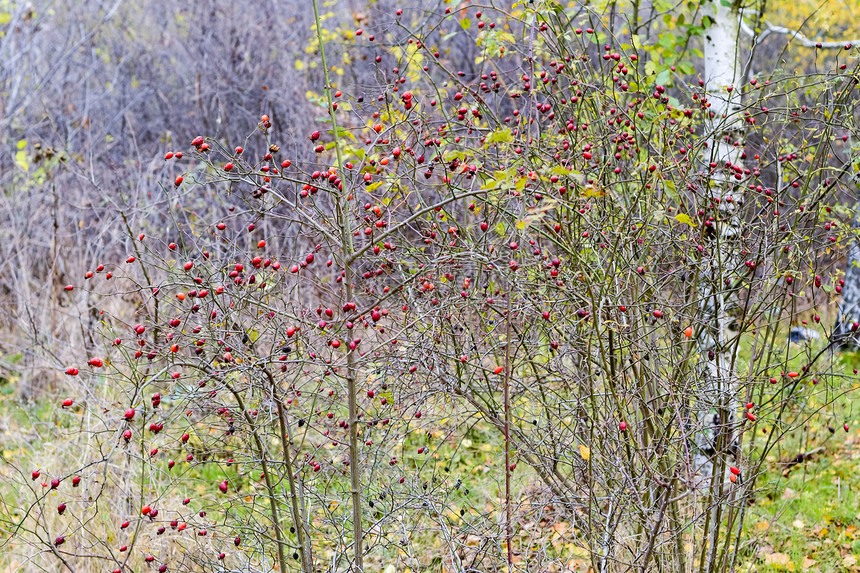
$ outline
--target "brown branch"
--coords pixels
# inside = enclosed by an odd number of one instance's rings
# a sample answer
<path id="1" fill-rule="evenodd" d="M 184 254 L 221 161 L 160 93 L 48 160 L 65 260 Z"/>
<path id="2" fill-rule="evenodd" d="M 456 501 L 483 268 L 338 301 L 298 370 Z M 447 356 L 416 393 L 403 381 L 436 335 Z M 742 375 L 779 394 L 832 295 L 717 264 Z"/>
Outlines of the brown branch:
<path id="1" fill-rule="evenodd" d="M 781 462 L 779 463 L 784 466 L 784 471 L 788 471 L 793 467 L 800 464 L 814 456 L 822 452 L 826 449 L 822 446 L 806 452 L 799 453 L 787 461 Z"/>

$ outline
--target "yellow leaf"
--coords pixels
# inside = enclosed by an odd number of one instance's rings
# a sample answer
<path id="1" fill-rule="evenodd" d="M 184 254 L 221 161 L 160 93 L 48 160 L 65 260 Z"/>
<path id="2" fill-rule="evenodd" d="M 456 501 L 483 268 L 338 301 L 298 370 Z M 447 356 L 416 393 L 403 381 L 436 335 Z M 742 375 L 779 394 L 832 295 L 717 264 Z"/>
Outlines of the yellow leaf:
<path id="1" fill-rule="evenodd" d="M 585 197 L 603 197 L 605 194 L 605 192 L 591 184 L 586 184 L 581 191 L 581 195 Z"/>
<path id="2" fill-rule="evenodd" d="M 676 220 L 681 223 L 686 224 L 692 227 L 697 227 L 696 223 L 686 214 L 680 213 L 675 216 Z"/>
<path id="3" fill-rule="evenodd" d="M 579 450 L 582 457 L 587 462 L 590 458 L 590 449 L 586 446 L 585 446 L 581 444 L 579 446 Z"/>

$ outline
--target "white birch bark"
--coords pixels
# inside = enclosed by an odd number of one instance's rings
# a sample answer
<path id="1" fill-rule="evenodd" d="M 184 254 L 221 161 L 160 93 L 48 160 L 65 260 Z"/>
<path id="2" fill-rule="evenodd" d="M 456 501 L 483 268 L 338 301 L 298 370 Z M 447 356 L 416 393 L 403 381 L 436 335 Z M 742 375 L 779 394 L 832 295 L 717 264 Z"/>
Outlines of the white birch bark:
<path id="1" fill-rule="evenodd" d="M 860 344 L 857 331 L 852 331 L 853 323 L 860 322 L 860 241 L 855 240 L 849 250 L 847 257 L 843 291 L 831 339 L 836 344 L 842 347 L 857 348 Z M 854 221 L 855 229 L 860 223 L 860 204 L 858 203 Z"/>
<path id="2" fill-rule="evenodd" d="M 719 433 L 729 431 L 734 401 L 734 358 L 730 342 L 737 321 L 732 312 L 739 306 L 734 285 L 738 277 L 736 271 L 739 264 L 737 244 L 741 229 L 741 223 L 737 212 L 744 199 L 741 184 L 725 165 L 740 166 L 743 134 L 740 82 L 743 74 L 740 41 L 740 16 L 738 0 L 702 0 L 703 13 L 713 20 L 705 32 L 704 54 L 705 64 L 705 88 L 713 117 L 709 124 L 709 162 L 717 163 L 710 180 L 710 194 L 718 204 L 717 223 L 705 238 L 709 258 L 707 267 L 702 269 L 699 291 L 701 317 L 705 324 L 698 342 L 701 378 L 696 397 L 696 413 L 701 429 L 696 436 L 696 452 L 694 456 L 694 470 L 701 474 L 700 483 L 707 485 L 710 481 Z M 729 435 L 723 446 L 732 444 Z"/>

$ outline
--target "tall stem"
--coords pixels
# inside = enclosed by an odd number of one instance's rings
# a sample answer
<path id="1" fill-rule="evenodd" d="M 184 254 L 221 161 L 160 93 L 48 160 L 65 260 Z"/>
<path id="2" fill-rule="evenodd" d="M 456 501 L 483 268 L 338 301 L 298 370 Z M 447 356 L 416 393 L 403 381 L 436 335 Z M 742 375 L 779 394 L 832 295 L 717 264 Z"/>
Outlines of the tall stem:
<path id="1" fill-rule="evenodd" d="M 353 511 L 353 541 L 354 569 L 359 573 L 363 571 L 361 491 L 359 456 L 356 384 L 356 350 L 349 350 L 347 356 L 347 379 L 350 435 L 349 439 L 351 492 Z M 351 195 L 341 189 L 337 195 L 339 227 L 341 233 L 342 249 L 342 260 L 344 267 L 344 302 L 353 301 L 353 270 L 352 266 L 354 250 L 349 213 L 349 202 Z M 337 123 L 326 60 L 317 0 L 313 0 L 314 19 L 325 83 L 324 87 L 333 134 L 337 161 L 336 170 L 342 183 L 345 179 L 343 169 L 344 163 L 340 146 Z"/>
<path id="2" fill-rule="evenodd" d="M 287 571 L 287 564 L 286 555 L 284 549 L 285 542 L 283 536 L 280 520 L 280 516 L 277 505 L 277 500 L 268 464 L 267 452 L 259 435 L 254 421 L 248 411 L 238 391 L 233 388 L 228 384 L 226 387 L 236 400 L 239 408 L 252 431 L 252 433 L 257 450 L 260 456 L 260 461 L 268 495 L 277 546 L 280 571 L 284 572 Z"/>
<path id="3" fill-rule="evenodd" d="M 278 395 L 277 386 L 274 377 L 268 369 L 263 368 L 264 373 L 268 379 L 272 388 L 273 396 L 277 405 L 281 441 L 285 467 L 291 496 L 291 509 L 297 535 L 303 573 L 314 573 L 312 545 L 310 538 L 310 531 L 304 514 L 303 489 L 300 472 L 294 472 L 290 447 L 292 443 L 292 434 L 284 400 Z"/>
<path id="4" fill-rule="evenodd" d="M 505 451 L 505 496 L 506 530 L 507 559 L 509 572 L 512 567 L 512 543 L 511 510 L 510 506 L 511 494 L 510 486 L 511 476 L 510 451 L 510 417 L 509 396 L 510 376 L 511 320 L 510 316 L 511 308 L 512 291 L 509 291 L 507 299 L 506 322 L 505 363 L 504 394 L 504 429 Z"/>

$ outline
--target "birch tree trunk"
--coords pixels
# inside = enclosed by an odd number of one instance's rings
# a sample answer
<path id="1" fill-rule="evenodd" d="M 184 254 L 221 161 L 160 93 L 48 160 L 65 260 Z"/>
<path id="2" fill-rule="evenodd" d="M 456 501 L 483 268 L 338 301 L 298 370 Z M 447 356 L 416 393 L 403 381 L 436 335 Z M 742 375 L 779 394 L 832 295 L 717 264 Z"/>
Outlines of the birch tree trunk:
<path id="1" fill-rule="evenodd" d="M 732 440 L 729 434 L 735 382 L 734 367 L 736 345 L 731 344 L 732 332 L 737 330 L 737 320 L 733 313 L 738 307 L 737 268 L 740 263 L 737 244 L 742 232 L 738 211 L 744 200 L 742 182 L 734 168 L 742 166 L 740 158 L 743 146 L 743 125 L 741 115 L 741 88 L 737 85 L 743 73 L 740 45 L 740 6 L 738 0 L 703 0 L 703 13 L 713 21 L 705 32 L 704 54 L 705 64 L 705 86 L 712 116 L 709 124 L 710 134 L 709 140 L 711 171 L 709 194 L 716 211 L 716 224 L 703 231 L 706 250 L 698 289 L 700 313 L 704 322 L 698 342 L 701 381 L 697 391 L 696 413 L 701 427 L 695 438 L 694 470 L 701 474 L 701 484 L 709 484 L 718 454 L 731 445 Z"/>
<path id="2" fill-rule="evenodd" d="M 857 331 L 853 329 L 853 324 L 860 321 L 860 241 L 855 240 L 852 244 L 847 255 L 843 292 L 831 338 L 836 345 L 842 347 L 855 348 L 859 346 L 857 335 Z M 860 227 L 860 204 L 857 204 L 854 223 L 855 227 Z"/>

